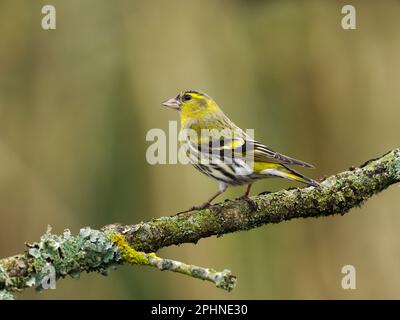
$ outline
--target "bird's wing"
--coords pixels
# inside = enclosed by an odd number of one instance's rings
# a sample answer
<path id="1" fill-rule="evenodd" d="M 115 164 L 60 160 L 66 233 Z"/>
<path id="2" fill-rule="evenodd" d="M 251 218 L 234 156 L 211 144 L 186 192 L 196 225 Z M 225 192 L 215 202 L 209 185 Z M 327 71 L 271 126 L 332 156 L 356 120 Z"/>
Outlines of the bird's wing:
<path id="1" fill-rule="evenodd" d="M 241 152 L 241 148 L 245 145 L 245 140 L 241 138 L 212 137 L 202 137 L 201 142 L 188 140 L 187 142 L 192 150 L 196 150 L 199 152 L 206 154 L 222 155 L 225 151 L 228 155 L 228 150 L 236 154 L 234 155 L 240 156 Z"/>
<path id="2" fill-rule="evenodd" d="M 201 138 L 201 143 L 198 143 L 198 140 L 194 143 L 189 142 L 191 149 L 195 149 L 202 154 L 211 154 L 214 156 L 218 156 L 221 160 L 225 157 L 231 158 L 232 157 L 239 158 L 254 159 L 255 162 L 260 162 L 277 163 L 285 165 L 296 165 L 308 168 L 315 168 L 311 164 L 289 157 L 274 151 L 270 148 L 252 139 L 238 128 L 238 130 L 235 130 L 233 136 L 220 135 L 204 137 Z"/>
<path id="3" fill-rule="evenodd" d="M 254 155 L 254 160 L 257 162 L 275 162 L 286 165 L 296 165 L 308 168 L 314 168 L 314 166 L 305 162 L 289 157 L 274 151 L 270 148 L 256 141 L 250 141 L 246 142 L 252 144 L 251 148 L 253 149 Z"/>

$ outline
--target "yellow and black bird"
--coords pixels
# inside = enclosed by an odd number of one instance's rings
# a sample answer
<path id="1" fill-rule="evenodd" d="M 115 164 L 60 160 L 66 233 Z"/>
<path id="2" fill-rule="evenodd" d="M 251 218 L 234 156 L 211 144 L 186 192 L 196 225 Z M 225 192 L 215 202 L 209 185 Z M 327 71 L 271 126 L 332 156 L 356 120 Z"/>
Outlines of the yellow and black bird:
<path id="1" fill-rule="evenodd" d="M 210 206 L 211 202 L 231 185 L 248 185 L 247 189 L 242 198 L 252 203 L 248 196 L 252 183 L 260 179 L 275 177 L 279 177 L 302 182 L 311 186 L 318 187 L 318 183 L 289 167 L 293 165 L 309 168 L 314 168 L 310 164 L 281 154 L 254 140 L 227 117 L 212 98 L 206 94 L 195 90 L 188 90 L 180 93 L 175 97 L 161 103 L 163 105 L 176 110 L 180 112 L 181 133 L 186 130 L 184 142 L 190 163 L 204 174 L 219 182 L 219 191 L 201 205 L 191 209 L 201 209 Z M 186 134 L 190 132 L 196 134 Z"/>

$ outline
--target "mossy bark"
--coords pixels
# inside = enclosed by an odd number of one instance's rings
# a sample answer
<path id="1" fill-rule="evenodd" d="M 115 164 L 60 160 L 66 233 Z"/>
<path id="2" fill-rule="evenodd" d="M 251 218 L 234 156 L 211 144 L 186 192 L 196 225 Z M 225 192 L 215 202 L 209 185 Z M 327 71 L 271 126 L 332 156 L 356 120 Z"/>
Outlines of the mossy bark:
<path id="1" fill-rule="evenodd" d="M 245 201 L 229 201 L 217 204 L 208 209 L 183 213 L 168 217 L 162 217 L 130 226 L 113 224 L 103 229 L 124 234 L 128 242 L 137 250 L 154 251 L 167 246 L 191 242 L 194 243 L 203 238 L 215 235 L 221 235 L 233 232 L 252 229 L 267 224 L 276 223 L 297 218 L 322 217 L 338 214 L 344 214 L 354 207 L 362 205 L 367 199 L 400 181 L 400 149 L 396 149 L 381 157 L 367 162 L 361 166 L 329 177 L 324 180 L 319 188 L 312 187 L 283 190 L 273 193 L 261 194 L 252 198 L 256 203 L 258 208 L 256 210 Z"/>
<path id="2" fill-rule="evenodd" d="M 283 190 L 273 193 L 261 194 L 253 198 L 257 205 L 256 209 L 243 200 L 229 201 L 215 205 L 208 209 L 188 212 L 131 225 L 110 224 L 100 231 L 87 228 L 82 229 L 78 235 L 72 237 L 68 230 L 61 236 L 53 235 L 48 231 L 39 242 L 28 246 L 29 248 L 25 253 L 0 260 L 0 299 L 8 299 L 13 296 L 9 293 L 33 286 L 40 287 L 43 280 L 47 275 L 44 271 L 49 263 L 54 267 L 57 279 L 68 275 L 76 277 L 83 271 L 95 271 L 105 274 L 110 266 L 125 262 L 118 245 L 111 240 L 113 235 L 123 235 L 127 244 L 137 251 L 154 252 L 163 247 L 190 242 L 194 243 L 203 238 L 215 235 L 221 235 L 242 230 L 248 230 L 267 224 L 280 222 L 297 218 L 322 217 L 337 214 L 344 214 L 354 207 L 359 206 L 372 196 L 382 191 L 391 185 L 400 182 L 400 149 L 396 149 L 378 158 L 367 162 L 361 166 L 326 178 L 318 188 L 312 187 Z"/>

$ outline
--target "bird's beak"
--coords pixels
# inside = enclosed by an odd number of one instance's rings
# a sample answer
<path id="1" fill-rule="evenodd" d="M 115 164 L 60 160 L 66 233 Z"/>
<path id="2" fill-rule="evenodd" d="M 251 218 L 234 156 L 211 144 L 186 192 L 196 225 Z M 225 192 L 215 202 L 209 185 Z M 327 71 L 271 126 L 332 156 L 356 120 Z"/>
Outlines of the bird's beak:
<path id="1" fill-rule="evenodd" d="M 162 106 L 163 105 L 170 108 L 178 110 L 180 109 L 180 104 L 178 100 L 176 99 L 178 98 L 172 98 L 162 102 Z"/>

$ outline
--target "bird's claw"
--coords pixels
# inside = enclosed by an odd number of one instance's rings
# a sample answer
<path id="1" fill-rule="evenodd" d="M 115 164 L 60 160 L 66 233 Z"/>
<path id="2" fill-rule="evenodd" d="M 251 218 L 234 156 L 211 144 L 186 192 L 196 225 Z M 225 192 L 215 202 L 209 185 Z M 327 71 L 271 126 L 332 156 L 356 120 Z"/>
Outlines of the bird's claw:
<path id="1" fill-rule="evenodd" d="M 258 209 L 257 203 L 248 196 L 246 195 L 242 195 L 244 196 L 241 196 L 235 199 L 238 200 L 243 200 L 247 202 L 250 208 L 254 211 Z"/>
<path id="2" fill-rule="evenodd" d="M 189 209 L 189 211 L 200 210 L 210 207 L 211 204 L 208 202 L 203 203 L 202 205 L 194 206 Z"/>
<path id="3" fill-rule="evenodd" d="M 209 207 L 212 205 L 208 202 L 206 202 L 201 205 L 195 206 L 193 206 L 188 209 L 184 211 L 178 213 L 184 213 L 192 211 L 201 210 Z"/>

